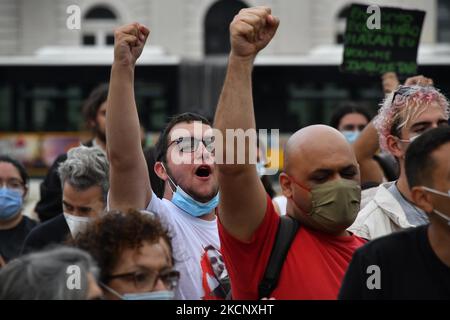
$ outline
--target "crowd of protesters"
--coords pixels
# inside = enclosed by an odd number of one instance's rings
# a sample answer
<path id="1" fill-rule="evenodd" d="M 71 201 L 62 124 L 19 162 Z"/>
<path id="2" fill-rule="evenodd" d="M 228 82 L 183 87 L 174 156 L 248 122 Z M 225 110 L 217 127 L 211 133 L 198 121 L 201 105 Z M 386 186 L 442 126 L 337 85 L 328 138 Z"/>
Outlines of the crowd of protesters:
<path id="1" fill-rule="evenodd" d="M 275 35 L 280 22 L 267 6 L 242 9 L 230 25 L 230 51 L 227 70 L 213 123 L 200 114 L 182 113 L 169 119 L 156 145 L 149 150 L 142 150 L 142 133 L 134 93 L 135 67 L 151 31 L 137 22 L 115 29 L 114 60 L 109 84 L 96 88 L 85 103 L 84 112 L 87 125 L 93 132 L 92 140 L 58 157 L 40 186 L 41 197 L 36 207 L 39 223 L 21 214 L 28 189 L 28 175 L 22 164 L 7 155 L 0 155 L 0 299 L 112 299 L 135 300 L 175 299 L 179 300 L 264 299 L 450 299 L 450 149 L 449 102 L 430 79 L 420 75 L 408 78 L 402 86 L 393 72 L 383 75 L 381 87 L 385 95 L 375 118 L 354 102 L 338 107 L 329 124 L 318 124 L 300 128 L 286 142 L 279 182 L 282 193 L 277 195 L 266 176 L 265 145 L 260 141 L 244 140 L 243 156 L 238 154 L 238 147 L 227 134 L 227 130 L 257 131 L 252 92 L 252 69 L 257 54 L 267 46 Z M 232 161 L 218 161 L 219 145 L 222 157 L 231 155 Z M 254 148 L 258 159 L 251 160 Z"/>

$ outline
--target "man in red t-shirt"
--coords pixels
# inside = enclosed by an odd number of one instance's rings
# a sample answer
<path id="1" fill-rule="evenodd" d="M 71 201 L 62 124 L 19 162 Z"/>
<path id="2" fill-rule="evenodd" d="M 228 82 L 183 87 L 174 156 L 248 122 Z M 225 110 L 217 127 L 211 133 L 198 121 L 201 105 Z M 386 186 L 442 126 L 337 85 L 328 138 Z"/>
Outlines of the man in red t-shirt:
<path id="1" fill-rule="evenodd" d="M 286 144 L 284 160 L 284 172 L 280 174 L 280 186 L 288 200 L 287 213 L 300 222 L 301 226 L 294 239 L 282 267 L 278 285 L 269 297 L 280 299 L 336 299 L 343 277 L 354 251 L 363 244 L 364 240 L 345 231 L 353 223 L 359 209 L 360 195 L 358 164 L 351 148 L 341 133 L 331 127 L 317 125 L 304 128 L 292 135 Z M 262 278 L 272 250 L 280 220 L 258 176 L 249 148 L 256 147 L 246 139 L 245 164 L 218 164 L 220 190 L 219 219 L 219 228 L 222 250 L 231 281 L 233 299 L 258 299 L 258 286 Z M 226 137 L 226 129 L 255 129 L 252 95 L 251 73 L 254 60 L 258 52 L 266 46 L 275 35 L 279 22 L 266 6 L 241 10 L 230 25 L 231 50 L 226 78 L 215 118 L 215 127 Z M 229 149 L 230 141 L 223 140 L 224 145 Z M 224 160 L 229 150 L 224 149 Z M 233 145 L 236 152 L 238 148 Z"/>

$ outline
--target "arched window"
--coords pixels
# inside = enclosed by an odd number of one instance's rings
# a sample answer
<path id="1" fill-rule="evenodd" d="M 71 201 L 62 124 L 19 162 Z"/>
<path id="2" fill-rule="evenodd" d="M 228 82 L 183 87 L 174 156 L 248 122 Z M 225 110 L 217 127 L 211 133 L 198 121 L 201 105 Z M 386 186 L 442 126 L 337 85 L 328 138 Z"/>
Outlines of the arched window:
<path id="1" fill-rule="evenodd" d="M 214 3 L 207 12 L 204 22 L 204 49 L 205 55 L 209 55 L 228 54 L 230 50 L 229 31 L 229 25 L 237 13 L 242 9 L 248 7 L 244 2 L 236 0 L 221 0 Z"/>
<path id="2" fill-rule="evenodd" d="M 105 5 L 98 5 L 91 8 L 84 16 L 83 27 L 82 44 L 88 46 L 95 46 L 114 45 L 114 37 L 113 32 L 114 28 L 118 26 L 118 18 L 114 11 Z"/>
<path id="3" fill-rule="evenodd" d="M 344 38 L 346 23 L 346 21 L 350 11 L 350 5 L 347 5 L 340 10 L 336 18 L 336 22 L 335 31 L 336 29 L 335 42 L 338 44 L 343 44 L 344 42 Z"/>
<path id="4" fill-rule="evenodd" d="M 116 15 L 108 8 L 100 5 L 100 6 L 93 7 L 93 8 L 89 10 L 85 16 L 85 19 L 117 19 Z"/>
<path id="5" fill-rule="evenodd" d="M 450 2 L 447 1 L 449 0 L 439 0 L 438 3 L 438 11 L 437 16 L 438 14 L 437 25 L 437 41 L 440 42 L 446 43 L 450 43 Z"/>

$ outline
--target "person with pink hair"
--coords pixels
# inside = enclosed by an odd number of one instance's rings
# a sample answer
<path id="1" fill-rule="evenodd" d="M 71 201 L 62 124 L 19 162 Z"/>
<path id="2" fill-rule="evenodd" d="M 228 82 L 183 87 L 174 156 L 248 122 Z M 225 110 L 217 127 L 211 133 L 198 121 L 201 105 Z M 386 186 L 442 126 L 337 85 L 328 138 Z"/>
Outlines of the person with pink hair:
<path id="1" fill-rule="evenodd" d="M 441 126 L 447 126 L 449 117 L 449 103 L 447 99 L 439 90 L 434 87 L 431 79 L 419 75 L 408 79 L 405 84 L 398 87 L 387 95 L 381 105 L 378 115 L 371 125 L 375 128 L 378 133 L 380 146 L 396 158 L 400 171 L 398 180 L 381 184 L 377 188 L 374 196 L 360 212 L 354 223 L 348 230 L 361 237 L 368 239 L 374 239 L 407 228 L 428 224 L 427 214 L 413 203 L 405 172 L 405 154 L 411 142 L 427 130 Z"/>

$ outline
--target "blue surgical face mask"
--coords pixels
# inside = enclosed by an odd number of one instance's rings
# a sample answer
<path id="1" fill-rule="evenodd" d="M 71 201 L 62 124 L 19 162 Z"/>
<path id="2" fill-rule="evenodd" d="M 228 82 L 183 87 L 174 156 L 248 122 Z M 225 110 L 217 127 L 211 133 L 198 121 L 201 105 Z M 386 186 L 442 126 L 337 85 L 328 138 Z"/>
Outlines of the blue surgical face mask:
<path id="1" fill-rule="evenodd" d="M 357 140 L 360 135 L 361 132 L 357 130 L 353 131 L 343 130 L 345 131 L 341 131 L 341 132 L 349 143 L 352 144 Z"/>
<path id="2" fill-rule="evenodd" d="M 203 203 L 197 201 L 184 191 L 178 184 L 174 193 L 171 202 L 181 209 L 187 213 L 195 217 L 199 217 L 207 214 L 211 212 L 218 206 L 219 200 L 219 192 L 209 202 Z"/>
<path id="3" fill-rule="evenodd" d="M 167 171 L 163 165 L 171 183 L 176 187 L 175 191 L 171 188 L 173 195 L 171 202 L 184 211 L 189 214 L 195 217 L 199 217 L 207 214 L 211 212 L 218 206 L 219 200 L 219 192 L 209 201 L 205 203 L 200 202 L 195 200 L 178 185 L 171 179 Z"/>
<path id="4" fill-rule="evenodd" d="M 161 291 L 146 292 L 138 293 L 127 293 L 122 295 L 120 294 L 116 291 L 109 287 L 104 284 L 101 284 L 101 286 L 111 293 L 116 296 L 122 300 L 172 300 L 176 297 L 174 291 L 165 290 Z"/>
<path id="5" fill-rule="evenodd" d="M 20 212 L 23 205 L 23 200 L 22 195 L 19 191 L 7 188 L 0 188 L 0 221 L 5 221 L 10 219 Z"/>
<path id="6" fill-rule="evenodd" d="M 173 291 L 169 291 L 165 290 L 167 291 L 157 291 L 140 293 L 126 294 L 122 295 L 122 300 L 173 300 L 175 295 Z"/>

